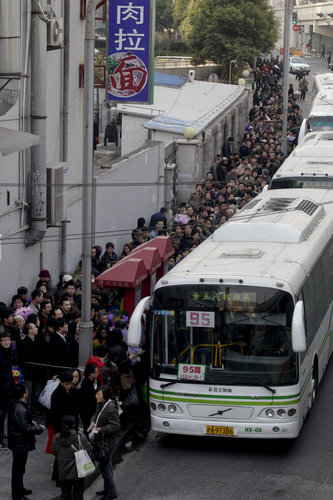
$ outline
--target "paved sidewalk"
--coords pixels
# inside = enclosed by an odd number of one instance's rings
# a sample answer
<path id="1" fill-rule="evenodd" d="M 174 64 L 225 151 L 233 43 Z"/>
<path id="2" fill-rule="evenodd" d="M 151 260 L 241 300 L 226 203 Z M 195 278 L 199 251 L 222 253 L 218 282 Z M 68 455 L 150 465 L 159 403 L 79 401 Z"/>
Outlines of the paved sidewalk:
<path id="1" fill-rule="evenodd" d="M 48 436 L 46 429 L 41 436 L 37 436 L 36 443 L 36 450 L 29 453 L 28 460 L 24 482 L 26 488 L 33 490 L 33 494 L 30 496 L 31 500 L 60 500 L 60 488 L 57 488 L 55 482 L 51 480 L 54 457 L 45 453 Z M 0 449 L 0 500 L 11 500 L 11 477 L 12 455 L 11 450 L 4 450 Z M 103 489 L 103 481 L 98 471 L 87 479 L 85 485 L 87 489 L 94 482 L 93 486 L 89 490 L 90 493 L 85 494 L 85 498 L 97 498 L 93 492 Z M 126 428 L 117 433 L 113 454 L 116 453 L 134 427 L 134 423 L 130 423 Z"/>

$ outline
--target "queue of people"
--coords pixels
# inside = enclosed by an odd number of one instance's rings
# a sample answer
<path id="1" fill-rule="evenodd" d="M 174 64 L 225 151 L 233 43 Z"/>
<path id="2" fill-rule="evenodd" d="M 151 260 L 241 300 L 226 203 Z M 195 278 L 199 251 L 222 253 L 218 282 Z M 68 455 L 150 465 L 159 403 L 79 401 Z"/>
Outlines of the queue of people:
<path id="1" fill-rule="evenodd" d="M 93 356 L 87 359 L 83 378 L 78 368 L 79 338 L 79 325 L 81 318 L 81 283 L 68 274 L 62 274 L 57 285 L 53 282 L 49 270 L 40 270 L 35 289 L 30 291 L 21 285 L 9 303 L 0 302 L 0 448 L 9 448 L 13 451 L 12 494 L 14 500 L 26 498 L 31 492 L 23 486 L 23 477 L 28 454 L 34 447 L 34 437 L 44 431 L 44 426 L 36 423 L 45 413 L 49 439 L 46 452 L 55 454 L 53 478 L 61 488 L 63 499 L 83 499 L 84 481 L 77 475 L 73 450 L 80 444 L 99 461 L 105 489 L 97 493 L 107 500 L 117 498 L 110 455 L 113 437 L 130 413 L 135 411 L 143 401 L 141 388 L 145 386 L 148 376 L 148 359 L 143 326 L 142 345 L 137 349 L 127 348 L 128 313 L 121 312 L 122 296 L 120 289 L 107 294 L 93 284 L 91 302 L 91 318 L 94 325 Z M 170 234 L 175 254 L 169 259 L 169 270 L 173 267 L 268 186 L 272 177 L 286 158 L 281 149 L 283 111 L 280 64 L 278 60 L 267 61 L 258 59 L 253 104 L 240 146 L 236 150 L 234 137 L 228 137 L 211 165 L 207 165 L 206 178 L 195 185 L 186 203 L 181 204 L 171 218 L 165 206 L 151 216 L 149 223 L 141 216 L 128 242 L 117 255 L 114 243 L 108 242 L 104 249 L 97 244 L 92 249 L 92 272 L 95 277 L 124 258 L 139 245 L 160 235 Z M 288 119 L 289 152 L 296 142 L 302 115 L 293 92 L 289 88 Z M 41 407 L 41 393 L 48 380 L 52 380 L 55 387 L 47 411 Z M 68 460 L 69 466 L 65 472 L 63 459 Z M 8 418 L 8 436 L 4 430 Z"/>

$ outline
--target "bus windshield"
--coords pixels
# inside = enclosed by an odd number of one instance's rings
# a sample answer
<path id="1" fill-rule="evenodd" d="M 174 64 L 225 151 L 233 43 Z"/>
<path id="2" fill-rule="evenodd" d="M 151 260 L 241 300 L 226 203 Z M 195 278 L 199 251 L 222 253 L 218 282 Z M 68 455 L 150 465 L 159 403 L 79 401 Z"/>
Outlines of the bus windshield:
<path id="1" fill-rule="evenodd" d="M 154 318 L 153 323 L 151 366 L 151 374 L 153 378 L 172 381 L 189 381 L 212 384 L 263 385 L 289 385 L 297 382 L 297 358 L 292 349 L 291 338 L 291 323 L 294 305 L 290 294 L 279 290 L 258 287 L 211 285 L 182 285 L 159 288 L 155 291 L 153 303 Z"/>
<path id="2" fill-rule="evenodd" d="M 323 116 L 319 117 L 313 117 L 309 119 L 308 124 L 309 131 L 313 132 L 318 131 L 329 131 L 333 130 L 333 116 Z"/>
<path id="3" fill-rule="evenodd" d="M 295 188 L 324 189 L 333 189 L 333 177 L 323 177 L 325 178 L 317 177 L 311 177 L 307 178 L 302 176 L 298 178 L 281 178 L 273 179 L 271 185 L 271 189 L 291 189 Z"/>

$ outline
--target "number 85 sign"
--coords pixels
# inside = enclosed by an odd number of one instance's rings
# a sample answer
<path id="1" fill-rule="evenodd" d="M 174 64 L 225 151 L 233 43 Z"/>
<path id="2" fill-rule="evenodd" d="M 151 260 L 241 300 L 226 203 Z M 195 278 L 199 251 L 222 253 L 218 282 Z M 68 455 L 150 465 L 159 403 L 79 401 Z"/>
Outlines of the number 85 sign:
<path id="1" fill-rule="evenodd" d="M 214 317 L 214 312 L 192 311 L 186 311 L 186 326 L 191 327 L 199 327 L 214 328 L 215 324 Z"/>

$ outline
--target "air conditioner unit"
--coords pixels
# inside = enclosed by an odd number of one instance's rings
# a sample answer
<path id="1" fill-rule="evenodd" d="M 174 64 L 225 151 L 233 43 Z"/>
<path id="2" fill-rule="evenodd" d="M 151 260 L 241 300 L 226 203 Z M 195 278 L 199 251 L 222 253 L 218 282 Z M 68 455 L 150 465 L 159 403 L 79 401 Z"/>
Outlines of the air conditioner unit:
<path id="1" fill-rule="evenodd" d="M 62 46 L 63 42 L 63 18 L 58 18 L 54 17 L 47 25 L 47 46 L 50 48 L 58 48 Z"/>
<path id="2" fill-rule="evenodd" d="M 61 162 L 53 162 L 47 164 L 47 222 L 48 226 L 56 226 L 62 221 L 66 219 L 66 205 L 65 194 L 64 175 L 64 171 L 67 170 L 67 163 Z"/>

